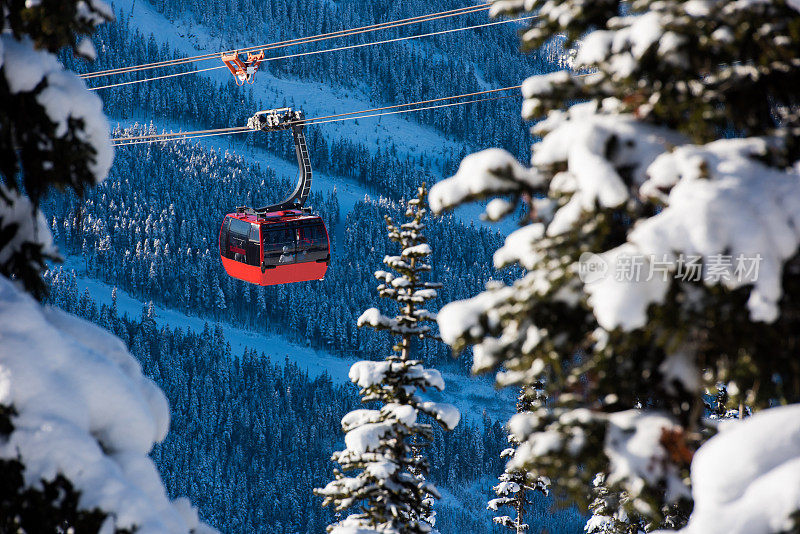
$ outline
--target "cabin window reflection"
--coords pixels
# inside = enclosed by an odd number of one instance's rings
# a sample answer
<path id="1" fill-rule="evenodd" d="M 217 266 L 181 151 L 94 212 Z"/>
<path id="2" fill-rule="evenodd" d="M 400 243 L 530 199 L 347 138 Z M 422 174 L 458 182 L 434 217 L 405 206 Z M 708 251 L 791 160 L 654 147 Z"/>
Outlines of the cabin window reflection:
<path id="1" fill-rule="evenodd" d="M 230 228 L 230 232 L 242 237 L 245 238 L 247 237 L 250 231 L 250 224 L 244 221 L 237 219 L 231 219 Z"/>

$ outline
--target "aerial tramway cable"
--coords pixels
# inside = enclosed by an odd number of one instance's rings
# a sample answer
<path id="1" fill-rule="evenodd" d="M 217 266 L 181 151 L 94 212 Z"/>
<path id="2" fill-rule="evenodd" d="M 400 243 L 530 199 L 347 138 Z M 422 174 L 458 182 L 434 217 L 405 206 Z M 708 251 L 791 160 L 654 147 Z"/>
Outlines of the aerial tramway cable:
<path id="1" fill-rule="evenodd" d="M 319 123 L 318 121 L 330 122 L 326 120 L 329 119 L 359 115 L 365 113 L 371 113 L 391 109 L 407 107 L 418 105 L 427 104 L 460 98 L 464 98 L 512 90 L 521 89 L 521 85 L 481 91 L 459 95 L 425 100 L 413 103 L 397 104 L 369 110 L 365 111 L 360 111 L 350 112 L 313 118 L 306 121 L 307 124 L 312 124 Z"/>
<path id="2" fill-rule="evenodd" d="M 227 132 L 209 133 L 200 134 L 199 132 L 190 132 L 176 133 L 170 137 L 158 138 L 148 138 L 129 141 L 125 137 L 113 139 L 112 146 L 116 147 L 143 144 L 150 144 L 158 142 L 164 142 L 182 140 L 189 140 L 209 137 L 233 135 L 251 132 L 252 130 L 246 127 L 240 127 Z"/>
<path id="3" fill-rule="evenodd" d="M 512 98 L 519 96 L 520 95 L 506 95 L 504 96 L 496 96 L 488 98 L 472 100 L 463 102 L 458 102 L 429 106 L 418 108 L 399 110 L 387 112 L 362 115 L 351 117 L 333 119 L 311 122 L 308 124 L 322 124 L 352 120 L 357 120 L 363 118 L 370 118 L 391 115 L 408 113 L 450 107 L 497 100 Z"/>
<path id="4" fill-rule="evenodd" d="M 504 95 L 458 102 L 442 103 L 409 109 L 398 109 L 438 102 L 460 99 L 519 89 L 522 86 L 513 86 L 504 88 L 487 90 L 415 102 L 340 114 L 304 119 L 304 124 L 308 125 L 329 123 L 399 114 L 472 104 L 516 97 L 521 95 Z M 225 128 L 201 130 L 188 132 L 176 132 L 157 134 L 146 134 L 130 137 L 120 137 L 112 140 L 114 147 L 119 146 L 139 144 L 148 144 L 161 141 L 186 140 L 216 136 L 231 135 L 252 132 L 249 127 L 230 127 Z"/>
<path id="5" fill-rule="evenodd" d="M 489 4 L 483 4 L 434 13 L 392 21 L 346 30 L 341 30 L 313 36 L 304 37 L 273 43 L 239 49 L 239 53 L 258 50 L 269 50 L 310 43 L 329 39 L 345 37 L 394 28 L 484 11 L 489 8 Z M 201 61 L 219 59 L 221 52 L 136 65 L 82 74 L 80 77 L 86 79 L 140 71 L 172 66 Z"/>
<path id="6" fill-rule="evenodd" d="M 482 28 L 522 21 L 536 17 L 534 16 L 498 21 L 465 27 L 438 31 L 417 35 L 401 37 L 366 43 L 361 43 L 333 48 L 327 49 L 304 52 L 280 56 L 276 56 L 264 59 L 263 62 L 268 62 L 277 60 L 288 59 L 341 51 L 405 41 L 415 39 L 447 34 L 474 29 Z M 225 68 L 228 68 L 224 65 L 220 65 L 203 69 L 172 74 L 138 80 L 133 80 L 89 88 L 93 91 L 127 85 L 143 83 L 151 81 L 176 77 Z"/>

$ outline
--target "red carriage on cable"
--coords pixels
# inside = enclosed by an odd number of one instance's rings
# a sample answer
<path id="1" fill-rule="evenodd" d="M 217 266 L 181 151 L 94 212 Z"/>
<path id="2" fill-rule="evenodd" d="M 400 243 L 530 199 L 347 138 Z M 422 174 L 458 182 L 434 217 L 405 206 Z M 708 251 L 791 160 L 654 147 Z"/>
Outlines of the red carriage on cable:
<path id="1" fill-rule="evenodd" d="M 312 172 L 305 134 L 304 113 L 289 108 L 261 111 L 249 119 L 248 128 L 259 131 L 292 131 L 299 168 L 298 183 L 293 193 L 281 202 L 257 209 L 240 207 L 225 217 L 219 234 L 219 245 L 221 260 L 226 272 L 232 277 L 263 286 L 324 279 L 330 260 L 330 246 L 328 233 L 323 220 L 304 205 L 311 188 Z"/>

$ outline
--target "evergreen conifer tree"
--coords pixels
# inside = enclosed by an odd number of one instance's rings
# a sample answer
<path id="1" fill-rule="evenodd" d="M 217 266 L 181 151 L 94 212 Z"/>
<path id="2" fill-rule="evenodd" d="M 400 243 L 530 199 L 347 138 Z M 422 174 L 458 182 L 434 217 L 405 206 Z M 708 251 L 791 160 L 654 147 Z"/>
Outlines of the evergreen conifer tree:
<path id="1" fill-rule="evenodd" d="M 499 385 L 545 383 L 549 402 L 530 413 L 513 416 L 509 428 L 519 443 L 508 466 L 552 479 L 552 492 L 588 507 L 595 473 L 603 473 L 609 490 L 626 492 L 615 513 L 636 510 L 650 526 L 681 527 L 692 504 L 689 466 L 717 427 L 704 418 L 704 390 L 720 383 L 727 385 L 729 408 L 744 404 L 755 412 L 774 405 L 800 402 L 800 369 L 797 365 L 800 289 L 800 174 L 800 108 L 795 88 L 800 80 L 800 5 L 793 1 L 743 1 L 617 0 L 585 1 L 496 0 L 493 15 L 536 12 L 522 36 L 524 48 L 538 48 L 555 35 L 564 35 L 566 48 L 578 48 L 570 71 L 532 77 L 523 84 L 523 116 L 541 120 L 532 131 L 542 139 L 533 145 L 530 168 L 505 152 L 494 148 L 465 158 L 455 176 L 433 187 L 430 205 L 438 212 L 475 199 L 495 197 L 487 206 L 486 217 L 495 221 L 525 208 L 520 227 L 494 255 L 495 267 L 518 266 L 525 270 L 513 284 L 491 283 L 481 295 L 443 307 L 438 320 L 442 338 L 457 351 L 474 345 L 474 372 L 496 371 Z M 710 507 L 731 496 L 706 495 Z M 780 509 L 789 526 L 795 510 Z M 753 525 L 757 518 L 720 524 Z M 749 509 L 730 505 L 739 514 Z"/>
<path id="2" fill-rule="evenodd" d="M 537 492 L 543 495 L 548 495 L 548 479 L 541 477 L 534 478 L 525 469 L 507 469 L 499 476 L 499 483 L 492 488 L 498 497 L 489 501 L 487 508 L 495 512 L 501 507 L 511 508 L 516 516 L 501 515 L 493 518 L 494 522 L 511 530 L 516 534 L 521 534 L 530 530 L 530 526 L 525 519 L 526 510 L 532 504 L 531 495 Z M 518 396 L 516 413 L 528 413 L 536 406 L 541 404 L 543 400 L 540 387 L 522 387 Z M 512 446 L 501 453 L 502 457 L 507 458 L 512 457 L 518 444 L 513 436 L 509 436 L 509 442 Z"/>
<path id="3" fill-rule="evenodd" d="M 446 429 L 454 429 L 461 415 L 452 405 L 423 400 L 419 393 L 431 389 L 444 390 L 444 382 L 438 370 L 425 368 L 420 360 L 414 357 L 414 341 L 433 336 L 428 322 L 435 320 L 435 315 L 424 307 L 427 301 L 436 298 L 439 284 L 423 280 L 431 268 L 427 260 L 432 251 L 424 235 L 427 191 L 423 185 L 416 198 L 409 201 L 405 215 L 409 220 L 398 226 L 387 216 L 388 238 L 400 245 L 400 255 L 385 257 L 384 262 L 394 273 L 378 270 L 374 276 L 381 282 L 378 288 L 379 295 L 396 303 L 396 316 L 388 317 L 375 307 L 365 311 L 358 320 L 358 325 L 387 331 L 398 341 L 384 361 L 362 361 L 353 365 L 349 376 L 361 389 L 363 403 L 381 402 L 380 409 L 361 409 L 350 412 L 342 419 L 346 448 L 334 454 L 333 459 L 341 465 L 341 471 L 335 471 L 335 480 L 316 492 L 324 497 L 324 505 L 334 504 L 338 512 L 356 506 L 359 511 L 328 527 L 332 534 L 354 533 L 421 534 L 432 532 L 430 501 L 439 495 L 435 487 L 425 479 L 430 465 L 421 448 L 432 439 L 432 426 L 419 420 L 420 415 L 428 416 Z M 357 471 L 352 477 L 344 474 Z"/>
<path id="4" fill-rule="evenodd" d="M 40 199 L 52 188 L 71 189 L 80 195 L 88 187 L 105 178 L 111 165 L 112 157 L 107 125 L 99 97 L 85 89 L 83 82 L 64 69 L 53 54 L 66 47 L 85 59 L 94 59 L 94 48 L 87 36 L 93 32 L 96 25 L 113 18 L 110 8 L 100 0 L 77 0 L 26 2 L 22 0 L 2 0 L 0 4 L 2 23 L 0 42 L 0 196 L 0 274 L 19 280 L 26 289 L 41 297 L 45 289 L 41 276 L 46 260 L 57 258 L 48 224 L 38 208 Z"/>
<path id="5" fill-rule="evenodd" d="M 605 484 L 605 476 L 601 473 L 596 476 L 593 482 L 592 501 L 589 506 L 591 515 L 586 524 L 584 530 L 586 534 L 641 534 L 645 532 L 641 521 L 636 515 L 627 513 L 620 501 L 627 497 L 625 493 L 611 491 Z"/>

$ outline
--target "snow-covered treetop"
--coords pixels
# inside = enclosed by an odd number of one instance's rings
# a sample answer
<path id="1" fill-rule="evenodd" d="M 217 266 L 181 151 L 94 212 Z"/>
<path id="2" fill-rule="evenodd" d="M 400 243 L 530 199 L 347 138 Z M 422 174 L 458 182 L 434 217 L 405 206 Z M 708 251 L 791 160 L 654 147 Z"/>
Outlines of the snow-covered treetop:
<path id="1" fill-rule="evenodd" d="M 392 318 L 384 315 L 376 308 L 367 309 L 358 320 L 358 326 L 368 326 L 380 330 L 387 330 L 397 335 L 423 338 L 432 336 L 430 327 L 425 323 L 435 321 L 436 315 L 421 307 L 428 301 L 437 298 L 440 284 L 422 280 L 424 275 L 432 269 L 428 259 L 432 251 L 423 233 L 427 211 L 427 189 L 423 186 L 418 191 L 417 197 L 409 201 L 404 215 L 410 220 L 398 227 L 388 216 L 386 220 L 389 239 L 399 244 L 401 251 L 400 255 L 388 255 L 383 259 L 384 263 L 392 272 L 381 270 L 375 272 L 375 277 L 379 282 L 378 291 L 380 296 L 395 301 L 398 307 L 398 315 Z"/>
<path id="2" fill-rule="evenodd" d="M 410 220 L 398 227 L 390 218 L 386 218 L 389 239 L 400 245 L 400 255 L 385 257 L 384 262 L 393 272 L 380 270 L 375 273 L 379 295 L 396 303 L 397 315 L 389 317 L 376 308 L 367 309 L 358 319 L 358 326 L 389 331 L 398 341 L 383 361 L 360 361 L 351 366 L 349 379 L 360 388 L 362 403 L 381 402 L 381 409 L 361 409 L 350 412 L 342 420 L 346 448 L 334 454 L 332 459 L 342 465 L 334 480 L 315 492 L 324 497 L 323 505 L 334 505 L 339 512 L 358 504 L 359 511 L 328 527 L 330 534 L 427 534 L 433 532 L 434 516 L 431 507 L 432 498 L 440 497 L 436 488 L 426 480 L 429 464 L 421 449 L 432 437 L 431 425 L 417 420 L 422 413 L 449 431 L 460 422 L 460 411 L 452 405 L 424 400 L 422 393 L 432 389 L 442 391 L 446 385 L 439 371 L 425 368 L 420 361 L 412 357 L 412 340 L 433 337 L 426 322 L 435 321 L 435 315 L 423 307 L 426 301 L 436 298 L 439 285 L 422 279 L 431 269 L 427 259 L 433 251 L 422 232 L 425 227 L 427 189 L 423 186 L 418 191 L 417 197 L 408 202 L 405 215 Z M 343 473 L 357 472 L 350 477 Z"/>
<path id="3" fill-rule="evenodd" d="M 545 477 L 538 477 L 524 469 L 520 469 L 509 463 L 499 478 L 499 483 L 493 487 L 494 492 L 497 497 L 488 501 L 486 509 L 497 512 L 500 507 L 510 508 L 514 512 L 514 517 L 503 515 L 494 517 L 493 521 L 515 532 L 527 531 L 529 527 L 525 520 L 527 513 L 530 512 L 529 506 L 533 504 L 532 493 L 538 493 L 545 496 L 549 495 L 549 487 L 550 481 Z M 530 413 L 535 406 L 540 406 L 544 400 L 541 396 L 541 391 L 539 387 L 530 386 L 521 388 L 517 398 L 517 414 Z M 508 440 L 512 447 L 507 448 L 501 452 L 501 458 L 513 458 L 516 452 L 515 447 L 520 444 L 513 433 L 508 436 Z"/>
<path id="4" fill-rule="evenodd" d="M 525 115 L 531 119 L 574 100 L 620 98 L 620 86 L 630 88 L 622 104 L 624 111 L 633 113 L 641 120 L 675 127 L 700 142 L 716 138 L 719 129 L 731 129 L 746 135 L 762 135 L 772 132 L 775 122 L 764 120 L 774 113 L 789 124 L 796 123 L 798 111 L 790 88 L 798 81 L 797 68 L 800 46 L 792 22 L 798 15 L 796 1 L 694 0 L 684 2 L 651 0 L 624 2 L 617 0 L 552 2 L 545 0 L 496 0 L 491 8 L 494 15 L 526 11 L 538 13 L 523 36 L 524 46 L 538 48 L 554 35 L 565 34 L 568 46 L 578 45 L 578 52 L 573 63 L 574 70 L 591 73 L 584 76 L 566 76 L 562 73 L 532 78 L 526 85 Z M 742 37 L 748 40 L 748 47 L 738 46 Z"/>
<path id="5" fill-rule="evenodd" d="M 35 488 L 62 475 L 80 492 L 79 509 L 87 511 L 99 509 L 108 515 L 105 528 L 134 530 L 143 533 L 214 532 L 198 521 L 197 513 L 185 499 L 170 502 L 153 461 L 147 456 L 155 443 L 164 439 L 169 427 L 169 411 L 166 398 L 153 382 L 143 376 L 138 362 L 129 354 L 121 341 L 98 327 L 53 308 L 44 309 L 31 297 L 23 293 L 9 280 L 0 275 L 0 366 L 3 370 L 0 380 L 0 405 L 13 408 L 15 412 L 10 421 L 12 430 L 0 439 L 0 459 L 19 460 L 24 466 L 25 485 Z"/>

